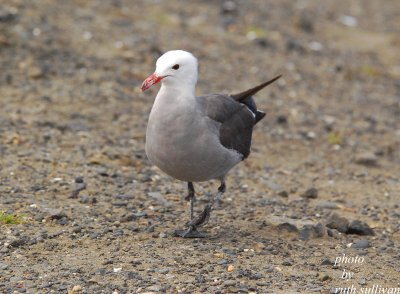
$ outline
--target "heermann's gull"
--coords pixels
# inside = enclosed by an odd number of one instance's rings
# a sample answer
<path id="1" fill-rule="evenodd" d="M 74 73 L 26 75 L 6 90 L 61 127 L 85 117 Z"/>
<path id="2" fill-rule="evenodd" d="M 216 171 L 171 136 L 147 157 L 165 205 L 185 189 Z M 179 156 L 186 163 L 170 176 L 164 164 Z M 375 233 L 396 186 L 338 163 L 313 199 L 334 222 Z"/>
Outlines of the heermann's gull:
<path id="1" fill-rule="evenodd" d="M 280 76 L 241 93 L 232 95 L 224 94 L 212 94 L 195 97 L 195 87 L 197 82 L 198 68 L 197 59 L 190 53 L 180 50 L 166 52 L 157 60 L 156 71 L 143 82 L 141 89 L 145 91 L 153 85 L 161 81 L 162 85 L 157 95 L 149 117 L 146 135 L 146 153 L 150 161 L 170 176 L 188 183 L 188 196 L 184 199 L 191 201 L 190 212 L 191 219 L 186 230 L 176 230 L 175 235 L 183 237 L 205 237 L 196 228 L 207 223 L 213 206 L 220 198 L 225 191 L 225 177 L 229 170 L 241 161 L 248 157 L 250 150 L 253 126 L 265 116 L 264 112 L 258 110 L 252 96 L 266 86 L 277 80 Z M 207 181 L 217 178 L 221 183 L 216 194 L 211 203 L 207 205 L 198 217 L 194 218 L 194 211 L 195 194 L 193 182 Z"/>

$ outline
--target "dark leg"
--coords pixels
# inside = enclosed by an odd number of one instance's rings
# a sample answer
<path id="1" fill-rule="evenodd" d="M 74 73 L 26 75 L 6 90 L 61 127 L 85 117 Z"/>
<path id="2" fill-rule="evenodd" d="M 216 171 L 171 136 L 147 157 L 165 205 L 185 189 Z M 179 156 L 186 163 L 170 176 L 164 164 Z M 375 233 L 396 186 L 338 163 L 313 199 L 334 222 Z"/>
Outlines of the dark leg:
<path id="1" fill-rule="evenodd" d="M 190 223 L 194 222 L 196 226 L 201 226 L 206 225 L 210 217 L 210 214 L 214 207 L 214 205 L 220 202 L 222 196 L 226 190 L 226 185 L 224 179 L 221 179 L 221 185 L 219 186 L 217 194 L 216 194 L 211 203 L 207 205 L 199 216 Z"/>
<path id="2" fill-rule="evenodd" d="M 215 204 L 219 202 L 222 196 L 226 189 L 226 186 L 224 180 L 225 179 L 221 179 L 221 184 L 216 195 L 213 199 L 211 203 L 206 205 L 204 209 L 197 218 L 192 218 L 188 225 L 189 227 L 188 229 L 184 230 L 179 230 L 175 231 L 175 235 L 178 236 L 186 238 L 203 238 L 207 236 L 201 233 L 202 232 L 197 231 L 197 227 L 200 227 L 206 225 L 209 220 L 211 212 Z"/>
<path id="3" fill-rule="evenodd" d="M 190 201 L 190 219 L 192 220 L 194 216 L 194 204 L 196 199 L 195 198 L 195 193 L 194 186 L 192 182 L 188 182 L 188 194 L 185 198 L 186 201 Z"/>

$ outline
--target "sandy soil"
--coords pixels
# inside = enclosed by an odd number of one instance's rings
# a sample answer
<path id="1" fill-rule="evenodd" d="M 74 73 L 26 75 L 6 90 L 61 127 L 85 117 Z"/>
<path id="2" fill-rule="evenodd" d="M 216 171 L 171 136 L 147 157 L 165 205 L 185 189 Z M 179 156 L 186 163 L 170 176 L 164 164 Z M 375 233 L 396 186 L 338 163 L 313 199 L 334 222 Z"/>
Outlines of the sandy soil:
<path id="1" fill-rule="evenodd" d="M 385 288 L 400 288 L 400 53 L 400 18 L 398 1 L 288 1 L 156 1 L 134 0 L 94 1 L 6 0 L 0 7 L 0 212 L 16 215 L 16 224 L 0 224 L 0 293 L 339 293 L 337 288 L 354 287 L 357 293 Z M 183 227 L 188 219 L 188 205 L 182 198 L 186 193 L 185 185 L 168 177 L 149 163 L 144 152 L 146 122 L 157 88 L 143 94 L 139 88 L 142 80 L 154 70 L 154 63 L 162 52 L 178 48 L 190 51 L 200 59 L 199 93 L 240 91 L 281 73 L 284 78 L 256 96 L 258 106 L 269 114 L 256 128 L 251 157 L 231 172 L 227 182 L 228 189 L 223 202 L 206 227 L 209 238 L 191 240 L 176 238 L 171 235 L 174 229 Z M 199 212 L 217 189 L 217 183 L 196 184 Z M 351 280 L 341 279 L 351 271 Z"/>

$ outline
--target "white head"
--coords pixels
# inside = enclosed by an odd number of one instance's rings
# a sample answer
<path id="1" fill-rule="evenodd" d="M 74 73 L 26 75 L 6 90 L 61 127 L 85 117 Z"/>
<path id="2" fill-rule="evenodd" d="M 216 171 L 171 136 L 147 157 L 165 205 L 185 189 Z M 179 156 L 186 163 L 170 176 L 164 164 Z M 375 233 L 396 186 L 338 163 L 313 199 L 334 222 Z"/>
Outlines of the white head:
<path id="1" fill-rule="evenodd" d="M 197 59 L 190 53 L 182 50 L 175 50 L 167 52 L 160 57 L 158 59 L 156 63 L 156 69 L 154 73 L 147 78 L 146 78 L 141 87 L 142 91 L 144 91 L 161 81 L 163 85 L 170 87 L 194 87 L 197 81 L 198 67 Z"/>

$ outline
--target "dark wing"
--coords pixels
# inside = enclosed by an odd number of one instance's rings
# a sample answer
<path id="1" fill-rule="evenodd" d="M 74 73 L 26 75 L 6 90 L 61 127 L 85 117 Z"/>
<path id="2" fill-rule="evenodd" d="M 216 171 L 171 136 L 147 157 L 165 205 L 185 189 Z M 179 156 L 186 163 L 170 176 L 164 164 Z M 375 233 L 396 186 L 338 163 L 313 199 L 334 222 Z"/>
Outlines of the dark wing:
<path id="1" fill-rule="evenodd" d="M 215 121 L 220 123 L 219 136 L 221 144 L 227 148 L 233 149 L 242 154 L 244 160 L 250 154 L 250 150 L 252 135 L 252 130 L 255 123 L 255 117 L 245 104 L 235 101 L 230 95 L 217 94 L 205 95 L 197 98 L 197 102 L 201 105 L 206 116 Z"/>
<path id="2" fill-rule="evenodd" d="M 243 155 L 243 159 L 247 158 L 250 153 L 253 126 L 264 117 L 265 113 L 258 110 L 252 96 L 262 89 L 275 81 L 281 77 L 280 75 L 255 87 L 240 93 L 231 95 L 215 94 L 197 97 L 197 101 L 201 105 L 206 116 L 215 121 L 220 123 L 219 135 L 221 144 L 227 148 L 235 150 Z"/>

